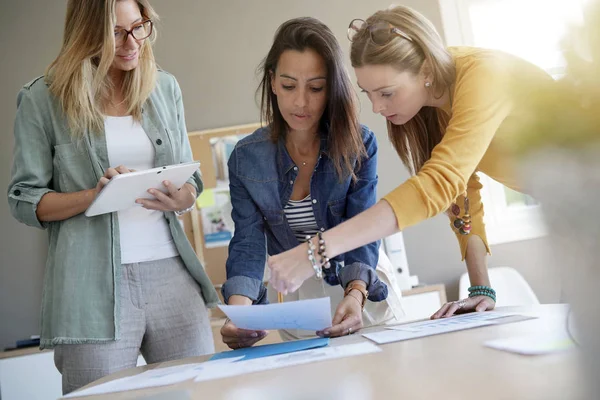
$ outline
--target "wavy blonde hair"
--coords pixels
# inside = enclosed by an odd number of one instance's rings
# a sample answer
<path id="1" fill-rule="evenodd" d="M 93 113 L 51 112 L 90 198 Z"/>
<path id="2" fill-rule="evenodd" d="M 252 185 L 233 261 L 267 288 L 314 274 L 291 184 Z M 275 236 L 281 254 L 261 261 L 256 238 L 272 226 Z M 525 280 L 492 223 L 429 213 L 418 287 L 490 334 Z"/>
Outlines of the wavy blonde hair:
<path id="1" fill-rule="evenodd" d="M 430 88 L 434 97 L 438 98 L 451 89 L 456 77 L 456 72 L 454 62 L 433 25 L 426 17 L 411 8 L 403 6 L 398 6 L 385 10 L 379 11 L 367 19 L 367 25 L 386 22 L 399 29 L 409 37 L 410 41 L 400 36 L 394 38 L 385 45 L 378 45 L 371 41 L 366 28 L 356 34 L 351 45 L 351 62 L 353 67 L 357 68 L 367 65 L 390 65 L 400 72 L 406 71 L 416 75 L 426 71 L 433 77 Z M 415 175 L 430 157 L 433 149 L 441 140 L 449 119 L 444 112 L 433 107 L 425 106 L 409 121 L 403 125 L 393 125 L 388 120 L 388 132 L 389 138 L 404 164 Z"/>
<path id="2" fill-rule="evenodd" d="M 104 122 L 103 111 L 114 88 L 108 74 L 115 55 L 114 28 L 116 24 L 116 2 L 125 0 L 68 0 L 67 10 L 62 47 L 59 54 L 46 70 L 46 81 L 52 94 L 58 98 L 73 137 L 82 137 L 86 131 L 98 133 L 103 132 Z M 152 49 L 152 45 L 157 35 L 154 30 L 152 36 L 142 43 L 139 54 L 139 65 L 135 69 L 125 72 L 122 87 L 124 99 L 130 114 L 140 122 L 142 106 L 154 89 L 157 73 L 157 69 Z M 155 22 L 159 19 L 147 0 L 136 0 L 143 18 Z"/>

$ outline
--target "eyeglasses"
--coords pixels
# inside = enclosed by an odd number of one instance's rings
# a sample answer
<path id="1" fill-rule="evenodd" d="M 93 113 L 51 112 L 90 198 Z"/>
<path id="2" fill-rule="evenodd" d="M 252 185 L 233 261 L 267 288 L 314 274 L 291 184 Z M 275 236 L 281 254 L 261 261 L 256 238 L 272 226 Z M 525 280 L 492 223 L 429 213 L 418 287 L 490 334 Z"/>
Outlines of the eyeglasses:
<path id="1" fill-rule="evenodd" d="M 370 25 L 365 21 L 361 19 L 353 19 L 350 24 L 347 31 L 347 37 L 352 42 L 363 36 L 368 32 L 370 36 L 370 40 L 377 45 L 384 45 L 390 42 L 394 37 L 399 36 L 411 42 L 414 42 L 409 36 L 398 28 L 385 21 L 380 21 Z"/>
<path id="2" fill-rule="evenodd" d="M 135 40 L 139 41 L 143 40 L 147 38 L 152 34 L 153 28 L 153 24 L 151 20 L 146 20 L 132 26 L 131 31 L 123 28 L 119 29 L 115 29 L 114 34 L 116 47 L 123 46 L 126 42 L 130 34 Z"/>

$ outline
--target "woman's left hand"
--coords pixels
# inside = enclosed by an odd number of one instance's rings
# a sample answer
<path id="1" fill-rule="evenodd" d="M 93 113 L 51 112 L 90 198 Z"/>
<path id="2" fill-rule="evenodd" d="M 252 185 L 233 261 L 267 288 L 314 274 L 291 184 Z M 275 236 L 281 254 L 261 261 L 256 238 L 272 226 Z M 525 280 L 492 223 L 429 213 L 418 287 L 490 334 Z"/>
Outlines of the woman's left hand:
<path id="1" fill-rule="evenodd" d="M 332 323 L 332 327 L 316 332 L 318 336 L 327 337 L 337 337 L 351 334 L 358 331 L 363 327 L 362 314 L 362 307 L 361 300 L 349 293 L 349 294 L 344 297 L 337 307 Z M 358 296 L 362 296 L 360 292 Z"/>
<path id="2" fill-rule="evenodd" d="M 268 265 L 271 273 L 269 283 L 277 291 L 285 295 L 295 292 L 302 284 L 305 280 L 314 275 L 314 270 L 308 258 L 308 249 L 307 245 L 299 245 L 294 248 L 279 254 L 268 257 Z"/>
<path id="3" fill-rule="evenodd" d="M 494 309 L 495 305 L 494 300 L 487 296 L 475 296 L 457 301 L 445 303 L 438 311 L 431 316 L 431 319 L 435 319 L 449 317 L 458 313 L 465 313 L 474 311 L 481 312 Z"/>
<path id="4" fill-rule="evenodd" d="M 163 211 L 179 211 L 184 210 L 192 206 L 196 198 L 195 188 L 189 183 L 184 184 L 180 189 L 176 188 L 170 181 L 164 180 L 163 185 L 168 189 L 168 195 L 159 190 L 153 188 L 148 190 L 148 193 L 152 194 L 156 199 L 155 200 L 147 199 L 137 199 L 136 203 L 140 204 L 147 209 Z"/>

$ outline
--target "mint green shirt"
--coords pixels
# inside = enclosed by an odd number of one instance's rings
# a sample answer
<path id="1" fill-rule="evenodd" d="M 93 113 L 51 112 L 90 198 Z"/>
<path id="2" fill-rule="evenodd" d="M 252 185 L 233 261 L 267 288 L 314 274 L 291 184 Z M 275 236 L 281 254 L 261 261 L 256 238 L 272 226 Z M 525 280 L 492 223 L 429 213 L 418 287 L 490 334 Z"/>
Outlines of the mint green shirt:
<path id="1" fill-rule="evenodd" d="M 24 86 L 18 95 L 17 112 L 14 129 L 15 140 L 14 157 L 8 193 L 8 201 L 11 212 L 16 219 L 28 225 L 48 230 L 49 244 L 43 289 L 41 321 L 41 349 L 59 344 L 98 343 L 117 340 L 120 336 L 119 319 L 120 312 L 119 293 L 121 272 L 120 243 L 117 212 L 88 218 L 82 214 L 58 222 L 40 222 L 36 216 L 36 208 L 43 195 L 50 192 L 68 193 L 94 188 L 109 166 L 106 141 L 103 133 L 87 133 L 80 139 L 74 139 L 71 135 L 57 99 L 50 92 L 42 76 Z M 163 71 L 159 71 L 155 89 L 143 107 L 142 126 L 155 148 L 155 167 L 191 161 L 192 154 L 187 135 L 181 91 L 175 77 Z M 216 291 L 188 241 L 183 229 L 173 212 L 164 213 L 178 251 L 189 272 L 199 284 L 206 306 L 213 307 L 219 302 Z M 189 180 L 199 194 L 203 187 L 199 172 Z"/>

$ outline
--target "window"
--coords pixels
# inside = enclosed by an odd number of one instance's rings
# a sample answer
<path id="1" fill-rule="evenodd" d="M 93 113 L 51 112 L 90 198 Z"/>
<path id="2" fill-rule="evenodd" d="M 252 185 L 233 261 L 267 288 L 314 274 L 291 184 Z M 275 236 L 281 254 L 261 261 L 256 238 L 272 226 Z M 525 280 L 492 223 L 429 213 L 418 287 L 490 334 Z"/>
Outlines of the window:
<path id="1" fill-rule="evenodd" d="M 583 8 L 587 0 L 439 0 L 441 14 L 447 46 L 472 46 L 497 49 L 517 55 L 543 68 L 558 80 L 564 73 L 565 63 L 561 51 L 561 41 L 571 24 L 581 23 L 583 16 Z M 485 208 L 485 219 L 489 244 L 496 244 L 535 238 L 546 235 L 539 204 L 529 196 L 512 191 L 483 174 L 479 173 L 484 188 L 481 193 Z"/>

